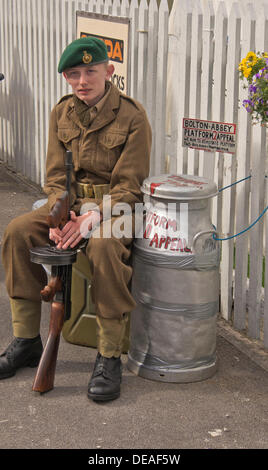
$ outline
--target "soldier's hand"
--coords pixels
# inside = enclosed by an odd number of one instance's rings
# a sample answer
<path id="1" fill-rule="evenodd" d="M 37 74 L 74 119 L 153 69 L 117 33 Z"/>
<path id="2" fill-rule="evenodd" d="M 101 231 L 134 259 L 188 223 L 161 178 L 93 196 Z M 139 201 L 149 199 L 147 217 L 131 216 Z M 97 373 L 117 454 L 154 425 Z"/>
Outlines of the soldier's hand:
<path id="1" fill-rule="evenodd" d="M 67 223 L 61 231 L 61 239 L 58 244 L 57 248 L 67 249 L 69 247 L 74 248 L 82 239 L 86 237 L 88 233 L 101 219 L 100 213 L 96 211 L 89 211 L 88 213 L 78 216 L 72 211 L 70 211 L 71 220 L 67 222 Z"/>
<path id="2" fill-rule="evenodd" d="M 61 241 L 62 238 L 61 231 L 59 228 L 50 228 L 49 231 L 49 239 L 53 241 L 56 245 L 57 244 Z"/>

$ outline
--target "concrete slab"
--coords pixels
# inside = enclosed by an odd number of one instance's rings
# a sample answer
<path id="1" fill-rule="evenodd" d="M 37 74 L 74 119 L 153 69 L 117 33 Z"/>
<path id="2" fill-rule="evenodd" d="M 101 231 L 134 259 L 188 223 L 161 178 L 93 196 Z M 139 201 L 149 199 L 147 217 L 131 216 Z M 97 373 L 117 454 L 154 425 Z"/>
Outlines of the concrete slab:
<path id="1" fill-rule="evenodd" d="M 268 449 L 268 374 L 267 370 L 268 353 L 247 344 L 227 326 L 219 322 L 217 350 L 219 364 L 217 373 L 211 378 L 202 382 L 179 384 L 157 382 L 137 377 L 126 369 L 127 355 L 123 355 L 123 379 L 120 398 L 112 402 L 100 404 L 87 400 L 87 386 L 96 356 L 96 349 L 69 344 L 62 338 L 60 345 L 54 389 L 43 395 L 32 392 L 31 388 L 36 370 L 28 368 L 18 371 L 15 377 L 0 381 L 0 449 L 92 449 L 100 452 L 105 449 Z M 6 225 L 14 217 L 31 209 L 32 203 L 43 196 L 34 185 L 30 185 L 0 164 L 0 183 L 1 217 L 0 232 L 1 239 Z M 9 301 L 5 290 L 3 268 L 0 264 L 0 347 L 1 353 L 12 339 Z M 44 304 L 41 329 L 42 338 L 45 343 L 48 331 L 49 308 Z"/>

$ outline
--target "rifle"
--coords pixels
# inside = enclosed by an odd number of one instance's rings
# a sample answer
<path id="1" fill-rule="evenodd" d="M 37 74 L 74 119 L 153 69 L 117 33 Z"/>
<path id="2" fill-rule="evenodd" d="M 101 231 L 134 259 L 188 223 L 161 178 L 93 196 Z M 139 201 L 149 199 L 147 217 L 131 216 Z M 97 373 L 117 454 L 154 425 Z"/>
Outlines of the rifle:
<path id="1" fill-rule="evenodd" d="M 32 262 L 39 264 L 46 264 L 51 266 L 51 278 L 49 282 L 41 292 L 41 299 L 47 302 L 51 302 L 50 319 L 48 336 L 46 344 L 42 354 L 32 388 L 33 391 L 44 393 L 53 389 L 58 351 L 61 333 L 64 322 L 70 318 L 71 312 L 71 293 L 72 265 L 76 260 L 77 254 L 77 250 L 68 249 L 64 250 L 51 246 L 37 247 L 30 249 L 30 257 Z M 71 180 L 72 158 L 72 152 L 66 151 L 66 190 L 56 202 L 48 217 L 48 221 L 49 227 L 55 227 L 64 225 L 70 218 L 70 194 Z"/>
<path id="2" fill-rule="evenodd" d="M 70 205 L 71 183 L 71 172 L 73 167 L 72 160 L 72 151 L 66 151 L 66 159 L 65 163 L 66 169 L 66 189 L 59 198 L 57 198 L 56 202 L 47 218 L 48 224 L 50 228 L 54 228 L 58 227 L 62 228 L 67 222 L 70 218 Z"/>

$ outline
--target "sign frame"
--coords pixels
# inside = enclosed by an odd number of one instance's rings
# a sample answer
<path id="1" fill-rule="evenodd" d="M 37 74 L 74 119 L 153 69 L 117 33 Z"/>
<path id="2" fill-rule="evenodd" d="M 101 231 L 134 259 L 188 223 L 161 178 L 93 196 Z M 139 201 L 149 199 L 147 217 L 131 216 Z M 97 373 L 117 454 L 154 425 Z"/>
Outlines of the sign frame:
<path id="1" fill-rule="evenodd" d="M 184 117 L 182 120 L 182 126 L 183 130 L 182 135 L 182 146 L 197 150 L 201 150 L 209 152 L 214 152 L 234 154 L 236 153 L 236 148 L 237 144 L 236 140 L 237 134 L 237 124 L 224 122 L 207 120 L 196 118 L 192 118 Z M 193 125 L 184 125 L 188 121 Z M 191 131 L 191 134 L 186 135 L 187 130 Z M 229 141 L 229 148 L 228 145 L 228 139 Z"/>
<path id="2" fill-rule="evenodd" d="M 82 37 L 82 32 L 88 36 L 102 38 L 107 41 L 108 55 L 111 51 L 111 47 L 115 44 L 119 53 L 119 57 L 122 52 L 123 62 L 119 60 L 115 60 L 115 58 L 109 57 L 109 62 L 115 66 L 115 71 L 111 79 L 111 80 L 119 90 L 121 92 L 127 95 L 130 94 L 131 85 L 130 81 L 131 77 L 131 70 L 130 41 L 131 37 L 130 30 L 130 19 L 126 17 L 117 17 L 109 15 L 83 11 L 77 10 L 76 13 L 76 39 Z M 110 32 L 113 28 L 113 23 L 117 25 L 116 31 L 113 33 L 106 33 L 101 31 L 101 23 L 106 24 L 107 28 Z M 124 30 L 124 36 L 120 38 L 119 25 L 121 25 L 121 35 Z M 121 47 L 121 42 L 123 45 L 123 50 Z M 92 33 L 92 25 L 93 29 L 94 33 Z"/>

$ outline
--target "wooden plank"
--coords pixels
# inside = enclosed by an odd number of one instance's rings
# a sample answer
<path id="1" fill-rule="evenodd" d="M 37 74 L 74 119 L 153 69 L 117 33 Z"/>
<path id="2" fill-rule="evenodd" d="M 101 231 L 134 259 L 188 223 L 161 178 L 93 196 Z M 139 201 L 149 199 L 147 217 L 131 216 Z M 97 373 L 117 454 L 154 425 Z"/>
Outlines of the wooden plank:
<path id="1" fill-rule="evenodd" d="M 129 0 L 122 0 L 121 3 L 121 16 L 124 16 L 129 17 L 129 13 L 130 9 Z"/>
<path id="2" fill-rule="evenodd" d="M 50 104 L 50 77 L 50 63 L 49 59 L 50 55 L 49 38 L 49 32 L 50 26 L 49 22 L 50 20 L 49 16 L 50 4 L 50 0 L 43 0 L 43 50 L 43 74 L 44 96 L 44 126 L 43 130 L 44 152 L 41 157 L 43 160 L 43 166 L 44 168 L 42 178 L 45 179 L 45 171 L 46 157 L 47 145 L 49 129 L 49 122 L 51 105 Z"/>
<path id="3" fill-rule="evenodd" d="M 6 121 L 5 123 L 5 114 L 4 110 L 6 110 L 6 87 L 5 80 L 6 82 L 5 63 L 5 56 L 4 58 L 5 51 L 2 45 L 4 44 L 4 3 L 0 1 L 0 39 L 1 43 L 0 66 L 1 67 L 0 72 L 4 74 L 4 80 L 0 84 L 0 103 L 1 107 L 0 120 L 1 124 L 0 128 L 1 134 L 1 161 L 6 161 L 4 140 L 5 130 Z"/>
<path id="4" fill-rule="evenodd" d="M 246 312 L 247 290 L 248 254 L 248 247 L 249 233 L 248 232 L 236 238 L 235 243 L 236 254 L 235 271 L 234 310 L 234 327 L 240 331 L 246 329 L 246 322 L 247 316 Z M 240 79 L 239 96 L 240 100 L 238 114 L 238 132 L 237 141 L 238 145 L 237 156 L 237 176 L 238 180 L 242 179 L 250 175 L 250 154 L 252 127 L 251 118 L 242 105 L 244 99 L 247 99 L 248 95 L 247 90 L 243 88 L 243 83 Z M 236 206 L 236 232 L 238 233 L 245 229 L 249 224 L 249 202 L 251 182 L 248 180 L 237 185 Z M 241 59 L 245 57 L 248 52 L 255 49 L 256 13 L 252 4 L 247 6 L 242 24 Z"/>
<path id="5" fill-rule="evenodd" d="M 157 175 L 167 172 L 165 159 L 166 155 L 165 150 L 166 116 L 166 102 L 167 80 L 167 69 L 168 47 L 168 32 L 169 12 L 167 0 L 162 0 L 159 10 L 158 37 L 157 67 L 155 105 L 155 118 L 154 125 L 155 129 L 154 162 L 154 174 Z"/>
<path id="6" fill-rule="evenodd" d="M 139 7 L 138 37 L 138 59 L 137 88 L 137 98 L 143 105 L 146 101 L 146 75 L 147 71 L 148 51 L 148 7 L 147 0 L 141 0 Z"/>
<path id="7" fill-rule="evenodd" d="M 90 3 L 86 0 L 80 0 L 79 2 L 78 0 L 77 6 L 77 10 L 80 11 L 88 11 L 88 3 Z"/>
<path id="8" fill-rule="evenodd" d="M 75 6 L 75 2 L 69 0 L 67 3 L 67 28 L 68 32 L 67 39 L 67 45 L 71 43 L 75 38 L 76 40 L 76 19 Z"/>
<path id="9" fill-rule="evenodd" d="M 8 52 L 6 48 L 3 49 L 4 55 L 4 67 L 5 79 L 3 83 L 6 97 L 6 103 L 9 99 L 9 84 L 11 78 L 9 68 L 9 63 Z M 9 117 L 9 113 L 10 109 L 7 105 L 7 109 L 5 114 L 4 129 L 4 137 L 3 141 L 5 160 L 6 163 L 9 163 L 8 146 L 8 133 Z M 8 33 L 8 2 L 4 0 L 4 22 L 3 26 L 4 34 L 4 40 L 3 44 L 5 44 Z M 20 162 L 20 170 L 21 168 L 22 162 Z"/>
<path id="10" fill-rule="evenodd" d="M 14 105 L 12 106 L 8 106 L 9 114 L 9 124 L 11 132 L 10 139 L 10 147 L 9 164 L 14 168 L 16 167 L 15 152 L 16 133 L 15 124 L 16 120 L 15 119 L 16 113 Z M 8 43 L 9 43 L 9 50 L 13 56 L 17 47 L 17 43 L 14 38 L 16 34 L 16 13 L 15 9 L 14 2 L 12 2 L 9 7 L 13 20 L 10 24 Z M 11 69 L 11 74 L 9 88 L 9 95 L 8 102 L 14 94 L 14 88 L 16 87 L 16 83 L 14 71 L 14 65 Z"/>
<path id="11" fill-rule="evenodd" d="M 177 78 L 179 75 L 179 52 L 180 30 L 180 19 L 179 21 L 180 12 L 177 2 L 174 2 L 169 16 L 168 43 L 167 75 L 166 107 L 166 151 L 168 158 L 168 171 L 173 173 L 177 172 L 178 123 L 179 101 L 179 97 L 177 91 Z"/>
<path id="12" fill-rule="evenodd" d="M 18 94 L 20 94 L 19 85 L 19 71 L 17 67 L 14 69 L 15 83 L 18 84 L 14 90 L 14 96 L 16 117 L 16 128 L 17 132 L 14 138 L 14 147 L 16 166 L 16 170 L 22 172 L 23 167 L 22 165 L 22 161 L 24 157 L 22 149 L 23 135 L 23 130 L 21 110 L 22 106 Z M 22 31 L 21 14 L 17 14 L 17 47 L 16 52 L 17 56 L 17 60 L 19 64 L 19 70 L 22 66 L 21 59 Z M 20 12 L 19 2 L 16 0 L 15 5 L 16 10 Z"/>
<path id="13" fill-rule="evenodd" d="M 112 0 L 105 0 L 103 12 L 104 14 L 111 15 L 112 11 Z"/>
<path id="14" fill-rule="evenodd" d="M 67 43 L 66 45 L 70 44 L 72 41 L 76 39 L 76 2 L 74 1 L 69 1 L 71 0 L 67 1 L 67 7 L 66 11 L 67 15 L 66 19 L 67 25 L 68 34 L 67 35 Z M 67 83 L 65 79 L 64 78 L 66 88 L 67 90 L 67 94 L 72 92 L 72 88 Z"/>
<path id="15" fill-rule="evenodd" d="M 4 47 L 2 51 L 4 61 L 3 65 L 4 69 L 3 72 L 5 76 L 5 80 L 1 84 L 3 95 L 4 93 L 6 103 L 8 103 L 9 96 L 9 92 L 10 74 L 9 69 L 8 50 Z M 1 143 L 3 147 L 4 151 L 4 159 L 5 163 L 9 163 L 8 146 L 8 128 L 9 114 L 10 108 L 8 105 L 5 112 L 5 118 L 3 124 L 3 138 Z M 2 26 L 3 30 L 3 44 L 5 44 L 8 33 L 8 22 L 7 7 L 7 3 L 5 0 L 1 3 L 3 3 L 3 22 Z"/>
<path id="16" fill-rule="evenodd" d="M 18 126 L 18 132 L 16 138 L 16 170 L 23 173 L 24 164 L 23 163 L 24 158 L 23 145 L 24 136 L 23 131 L 24 133 L 24 127 L 22 115 L 22 102 L 19 96 L 21 91 L 20 88 L 19 75 L 19 71 L 16 67 L 15 72 L 16 81 L 17 85 L 16 90 L 14 90 L 14 98 L 16 103 L 15 106 L 17 112 Z M 19 68 L 22 68 L 22 50 L 21 52 L 22 44 L 22 19 L 20 3 L 17 0 L 16 5 L 17 10 L 21 13 L 17 16 L 18 20 L 18 25 L 17 48 L 16 52 L 17 56 L 17 63 L 19 63 Z M 20 151 L 20 156 L 18 151 L 18 150 Z"/>
<path id="17" fill-rule="evenodd" d="M 7 114 L 6 129 L 6 145 L 7 163 L 12 166 L 12 160 L 11 156 L 12 152 L 11 137 L 11 127 L 12 123 L 11 119 L 12 117 L 11 112 L 11 108 L 12 107 L 8 106 Z M 7 87 L 7 91 L 9 99 L 10 99 L 10 93 L 12 74 L 12 63 L 9 57 L 10 51 L 7 52 L 6 61 L 6 72 L 8 77 L 9 77 L 8 81 L 6 81 Z M 8 21 L 9 17 L 9 2 L 7 2 L 6 5 L 6 26 L 5 43 L 10 41 L 10 35 L 11 23 L 12 22 Z"/>
<path id="18" fill-rule="evenodd" d="M 191 62 L 192 31 L 193 5 L 186 0 L 185 7 L 185 16 L 184 21 L 182 25 L 182 35 L 185 31 L 184 37 L 185 41 L 185 55 L 183 58 L 183 70 L 184 96 L 184 116 L 181 117 L 189 117 L 190 93 L 190 87 L 192 79 L 190 74 Z M 187 147 L 184 147 L 183 150 L 182 169 L 182 173 L 187 175 L 188 171 L 188 155 L 189 151 Z M 179 142 L 182 143 L 182 119 L 179 125 L 179 130 L 178 134 Z"/>
<path id="19" fill-rule="evenodd" d="M 62 31 L 61 29 L 62 35 L 62 45 L 61 54 L 63 51 L 67 46 L 69 41 L 68 34 L 68 2 L 66 1 L 61 2 L 61 17 Z M 61 95 L 64 95 L 69 93 L 70 92 L 69 87 L 66 81 L 61 74 L 60 76 L 61 78 Z"/>
<path id="20" fill-rule="evenodd" d="M 111 13 L 112 16 L 116 16 L 118 17 L 123 16 L 121 10 L 121 4 L 120 0 L 113 0 L 112 4 Z"/>
<path id="21" fill-rule="evenodd" d="M 60 58 L 62 51 L 63 53 L 62 36 L 62 22 L 63 18 L 62 17 L 61 0 L 55 0 L 55 20 L 56 24 L 55 35 L 55 53 L 57 65 L 58 65 Z M 62 81 L 63 83 L 62 75 L 57 73 L 57 71 L 55 71 L 57 77 L 56 80 L 56 98 L 55 102 L 56 102 L 60 99 L 63 94 L 62 87 Z"/>
<path id="22" fill-rule="evenodd" d="M 14 93 L 16 93 L 17 81 L 17 76 L 19 73 L 18 68 L 12 60 L 11 57 L 13 56 L 15 57 L 18 50 L 17 42 L 16 37 L 17 33 L 18 13 L 14 0 L 9 7 L 9 15 L 12 15 L 13 20 L 10 24 L 10 35 L 8 40 L 9 46 L 8 50 L 11 55 L 10 60 L 11 64 L 10 73 L 11 73 L 8 86 L 9 86 L 8 104 L 14 104 L 6 107 L 9 108 L 9 114 L 10 140 L 10 151 L 9 162 L 12 167 L 16 169 L 16 164 L 21 155 L 18 155 L 18 148 L 16 147 L 17 137 L 18 123 L 18 119 L 16 111 L 16 100 L 12 103 L 14 97 Z"/>
<path id="23" fill-rule="evenodd" d="M 19 150 L 22 157 L 23 163 L 22 172 L 26 177 L 30 177 L 30 169 L 31 159 L 29 153 L 29 142 L 30 136 L 29 136 L 30 104 L 29 88 L 28 79 L 29 81 L 28 73 L 29 69 L 28 58 L 29 55 L 28 50 L 27 18 L 27 5 L 25 0 L 21 4 L 22 33 L 22 47 L 21 56 L 22 64 L 20 76 L 20 88 L 21 102 L 22 124 L 23 128 L 22 133 L 23 134 L 22 145 Z M 27 116 L 27 119 L 24 117 Z"/>
<path id="24" fill-rule="evenodd" d="M 248 319 L 248 334 L 250 338 L 260 338 L 260 318 L 262 274 L 263 240 L 263 218 L 250 230 L 250 269 L 249 292 Z M 264 188 L 265 183 L 264 179 L 266 154 L 266 128 L 257 125 L 252 128 L 252 137 L 253 141 L 252 150 L 252 182 L 251 205 L 251 212 L 250 217 L 252 221 L 256 220 L 264 208 L 265 193 Z M 268 36 L 267 23 L 268 19 L 267 8 L 262 8 L 257 18 L 256 31 L 256 51 L 267 51 L 268 43 Z"/>
<path id="25" fill-rule="evenodd" d="M 187 174 L 187 169 L 188 147 L 182 147 L 182 140 L 183 134 L 182 123 L 183 117 L 189 117 L 190 84 L 191 80 L 190 74 L 191 58 L 192 23 L 192 16 L 193 12 L 191 3 L 184 1 L 184 3 L 180 5 L 180 15 L 178 15 L 179 22 L 178 27 L 180 32 L 178 64 L 178 79 L 177 83 L 178 105 L 178 120 L 177 124 L 178 128 L 177 135 L 178 135 L 177 148 L 177 172 L 180 173 Z"/>
<path id="26" fill-rule="evenodd" d="M 96 13 L 98 13 L 103 14 L 104 10 L 104 0 L 97 0 L 96 5 Z"/>
<path id="27" fill-rule="evenodd" d="M 48 105 L 49 117 L 50 119 L 50 113 L 56 101 L 56 90 L 57 88 L 56 83 L 57 73 L 58 75 L 57 68 L 57 63 L 56 36 L 55 31 L 56 33 L 57 26 L 55 21 L 56 15 L 56 4 L 54 1 L 50 1 L 49 6 L 49 48 L 50 53 L 48 58 L 49 60 L 49 65 L 50 81 L 49 92 L 50 90 L 49 97 Z"/>
<path id="28" fill-rule="evenodd" d="M 33 25 L 32 8 L 32 4 L 31 0 L 26 0 L 26 14 L 27 36 L 28 51 L 27 52 L 27 64 L 28 72 L 27 77 L 28 81 L 27 90 L 27 94 L 24 99 L 27 100 L 27 113 L 28 117 L 27 122 L 27 133 L 28 137 L 27 144 L 27 153 L 29 165 L 29 168 L 27 172 L 27 177 L 32 181 L 36 182 L 36 162 L 37 156 L 35 150 L 35 113 L 34 90 L 34 77 L 33 60 L 33 56 L 32 51 L 34 47 L 33 40 Z"/>
<path id="29" fill-rule="evenodd" d="M 28 145 L 29 141 L 29 105 L 28 70 L 28 50 L 27 46 L 28 42 L 27 25 L 27 5 L 25 0 L 22 4 L 21 12 L 22 16 L 23 42 L 22 47 L 22 57 L 21 78 L 20 82 L 22 99 L 22 112 L 24 117 L 23 122 L 23 133 L 24 137 L 23 140 L 23 145 L 20 151 L 23 152 L 23 173 L 26 177 L 30 177 L 30 166 L 29 149 Z M 28 119 L 24 119 L 27 115 Z"/>
<path id="30" fill-rule="evenodd" d="M 265 221 L 265 232 L 264 245 L 265 265 L 265 272 L 264 295 L 264 308 L 263 329 L 263 340 L 264 348 L 268 351 L 268 214 L 266 210 Z M 265 196 L 266 194 L 265 203 L 266 208 L 268 205 L 268 132 L 266 128 L 266 143 L 265 166 Z M 267 28 L 268 8 L 268 4 L 264 5 L 265 29 L 265 50 L 267 50 Z"/>
<path id="31" fill-rule="evenodd" d="M 12 42 L 12 32 L 13 24 L 10 20 L 7 23 L 7 35 L 4 41 L 9 44 L 8 59 L 8 72 L 9 76 L 8 91 L 8 100 L 10 101 L 13 94 L 14 86 L 13 78 L 14 74 L 14 68 L 10 54 L 11 52 L 11 57 L 15 52 L 15 48 Z M 13 143 L 14 145 L 14 135 L 13 118 L 12 107 L 10 106 L 8 107 L 7 130 L 7 152 L 8 164 L 14 167 L 14 160 L 13 156 L 14 148 Z M 10 6 L 8 2 L 7 7 L 7 14 L 9 17 Z"/>
<path id="32" fill-rule="evenodd" d="M 1 155 L 1 160 L 5 162 L 4 141 L 4 137 L 5 119 L 3 110 L 6 109 L 5 102 L 6 101 L 5 96 L 5 78 L 0 84 L 0 103 L 1 107 L 0 120 L 1 145 L 0 149 Z M 0 60 L 0 72 L 4 74 L 5 77 L 5 65 L 3 45 L 4 43 L 4 3 L 0 1 L 0 45 L 1 49 Z"/>
<path id="33" fill-rule="evenodd" d="M 44 69 L 44 65 L 43 61 L 39 57 L 38 62 L 38 73 L 39 105 L 39 113 L 38 128 L 40 144 L 39 150 L 40 168 L 40 181 L 42 186 L 44 183 L 44 164 L 45 158 L 44 158 L 46 151 L 44 143 L 44 120 L 45 110 L 44 108 L 45 96 L 43 84 Z M 43 41 L 43 27 L 46 27 L 43 23 L 43 0 L 37 0 L 37 19 L 38 41 L 38 51 L 43 51 L 44 44 Z"/>
<path id="34" fill-rule="evenodd" d="M 201 98 L 201 86 L 202 64 L 202 46 L 203 24 L 203 14 L 200 2 L 195 2 L 193 6 L 192 36 L 191 55 L 191 68 L 190 72 L 191 80 L 190 85 L 189 108 L 189 117 L 196 118 L 200 118 Z M 187 170 L 188 174 L 192 174 L 199 175 L 199 150 L 189 149 L 188 152 L 188 168 Z"/>
<path id="35" fill-rule="evenodd" d="M 238 66 L 240 58 L 241 20 L 241 13 L 237 3 L 234 3 L 230 12 L 228 33 L 229 43 L 227 57 L 226 84 L 226 95 L 225 122 L 237 123 L 238 115 L 238 95 L 239 81 Z M 234 238 L 222 242 L 221 284 L 221 313 L 226 320 L 231 319 L 233 296 L 233 266 Z M 236 185 L 224 191 L 223 195 L 222 218 L 222 226 L 225 237 L 234 234 L 235 224 L 235 207 Z M 224 185 L 233 184 L 236 180 L 236 154 L 225 154 L 224 167 Z"/>
<path id="36" fill-rule="evenodd" d="M 130 59 L 131 63 L 131 67 L 130 74 L 131 72 L 130 90 L 130 94 L 133 98 L 137 98 L 137 85 L 138 63 L 138 31 L 139 17 L 138 0 L 132 0 L 130 5 L 130 9 L 129 14 L 131 20 L 130 27 L 130 36 L 131 57 Z"/>
<path id="37" fill-rule="evenodd" d="M 96 0 L 89 0 L 87 4 L 87 11 L 92 12 L 96 12 L 96 2 L 97 4 Z"/>
<path id="38" fill-rule="evenodd" d="M 204 18 L 203 22 L 204 26 L 203 35 L 203 47 L 202 73 L 201 82 L 201 118 L 207 120 L 212 120 L 212 100 L 213 78 L 214 46 L 215 16 L 215 12 L 212 0 L 204 0 L 203 5 L 203 12 Z M 215 162 L 215 158 L 213 152 L 200 152 L 200 166 L 202 169 L 202 175 L 210 179 L 214 179 L 214 174 L 213 170 Z"/>
<path id="39" fill-rule="evenodd" d="M 264 335 L 263 333 L 263 338 L 264 348 L 268 351 L 268 220 L 267 213 L 266 211 L 265 224 L 265 274 L 264 297 L 264 310 L 263 329 Z M 268 207 L 268 167 L 267 163 L 268 147 L 268 138 L 266 134 L 266 177 L 265 181 L 266 195 L 266 201 L 265 206 Z M 267 129 L 266 132 L 267 135 Z"/>
<path id="40" fill-rule="evenodd" d="M 39 119 L 39 92 L 38 77 L 39 79 L 38 70 L 38 62 L 39 58 L 38 47 L 38 33 L 37 10 L 37 5 L 35 0 L 31 0 L 32 22 L 32 36 L 33 46 L 32 50 L 33 70 L 33 89 L 34 111 L 34 147 L 35 155 L 34 153 L 35 163 L 35 173 L 32 180 L 39 184 L 40 184 L 41 180 L 40 155 L 40 149 L 39 126 L 38 127 Z"/>
<path id="41" fill-rule="evenodd" d="M 155 140 L 157 131 L 155 127 L 156 117 L 156 104 L 157 96 L 156 92 L 157 74 L 157 54 L 158 22 L 158 8 L 156 0 L 151 0 L 149 5 L 148 16 L 148 23 L 147 46 L 149 49 L 147 56 L 145 75 L 144 77 L 145 81 L 145 86 L 143 104 L 147 113 L 149 121 L 152 127 L 152 144 L 150 166 L 151 174 L 155 174 L 155 167 L 156 155 Z"/>
<path id="42" fill-rule="evenodd" d="M 144 105 L 146 108 L 149 120 L 154 128 L 155 116 L 156 84 L 157 78 L 157 52 L 158 46 L 157 42 L 158 34 L 158 8 L 156 0 L 151 0 L 149 5 L 148 16 L 148 25 L 147 44 L 150 50 L 147 56 L 145 83 L 144 100 Z"/>
<path id="43" fill-rule="evenodd" d="M 226 78 L 227 51 L 228 29 L 228 16 L 225 3 L 221 1 L 216 12 L 215 23 L 215 52 L 213 72 L 212 108 L 212 120 L 224 122 L 225 110 Z M 214 179 L 218 184 L 218 188 L 223 188 L 224 154 L 213 152 L 210 159 L 214 158 L 214 163 L 211 161 L 210 177 Z M 217 198 L 213 200 L 213 219 L 216 223 L 217 230 L 221 233 L 222 231 L 222 193 L 220 193 Z"/>

